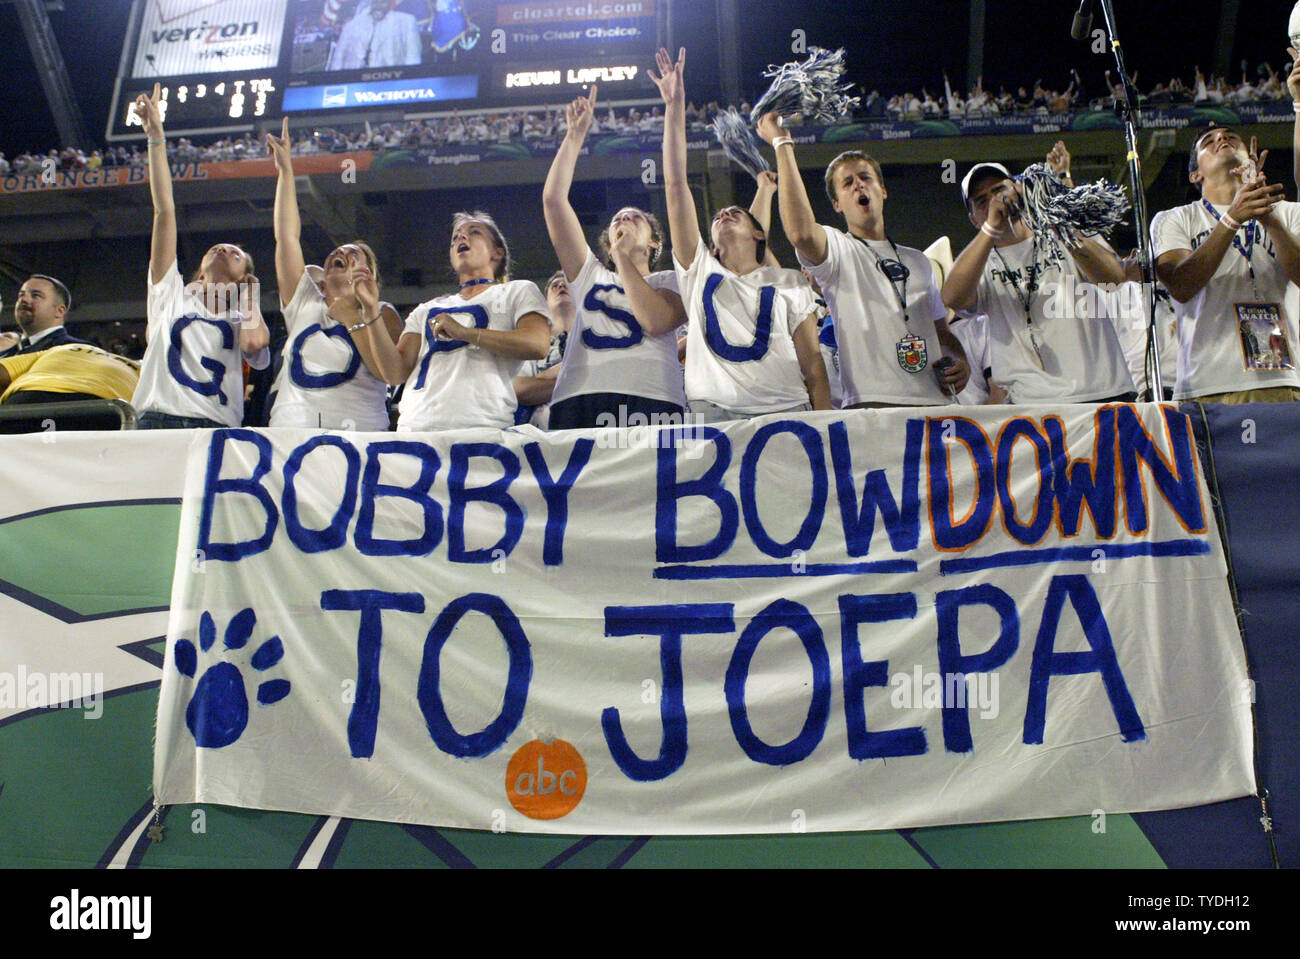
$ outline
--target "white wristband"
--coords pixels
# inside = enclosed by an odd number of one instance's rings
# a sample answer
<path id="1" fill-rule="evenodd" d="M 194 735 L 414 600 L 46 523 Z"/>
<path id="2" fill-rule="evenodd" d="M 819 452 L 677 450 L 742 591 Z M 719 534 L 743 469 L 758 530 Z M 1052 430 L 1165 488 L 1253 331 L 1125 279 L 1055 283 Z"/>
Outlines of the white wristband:
<path id="1" fill-rule="evenodd" d="M 1300 114 L 1300 101 L 1296 101 L 1298 102 L 1293 102 L 1293 110 L 1298 114 Z"/>
<path id="2" fill-rule="evenodd" d="M 995 240 L 999 238 L 1000 233 L 989 225 L 987 222 L 982 223 L 980 227 L 980 231 L 990 238 Z"/>
<path id="3" fill-rule="evenodd" d="M 1238 222 L 1226 213 L 1224 213 L 1221 218 L 1222 225 L 1224 225 L 1234 232 L 1234 233 L 1242 229 L 1242 224 Z"/>
<path id="4" fill-rule="evenodd" d="M 772 147 L 776 149 L 783 145 L 788 144 L 793 145 L 794 141 L 792 136 L 787 135 L 782 137 L 775 138 L 772 142 Z"/>

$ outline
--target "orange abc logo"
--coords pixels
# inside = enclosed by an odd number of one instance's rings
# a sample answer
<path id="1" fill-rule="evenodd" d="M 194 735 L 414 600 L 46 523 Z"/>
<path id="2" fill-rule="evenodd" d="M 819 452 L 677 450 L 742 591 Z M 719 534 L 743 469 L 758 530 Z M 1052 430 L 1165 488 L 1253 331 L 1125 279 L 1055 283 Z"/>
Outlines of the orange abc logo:
<path id="1" fill-rule="evenodd" d="M 581 800 L 587 784 L 587 770 L 582 757 L 569 742 L 557 739 L 547 744 L 537 739 L 525 744 L 512 756 L 507 765 L 505 783 L 508 800 L 517 811 L 531 819 L 548 820 L 561 818 L 573 810 Z"/>

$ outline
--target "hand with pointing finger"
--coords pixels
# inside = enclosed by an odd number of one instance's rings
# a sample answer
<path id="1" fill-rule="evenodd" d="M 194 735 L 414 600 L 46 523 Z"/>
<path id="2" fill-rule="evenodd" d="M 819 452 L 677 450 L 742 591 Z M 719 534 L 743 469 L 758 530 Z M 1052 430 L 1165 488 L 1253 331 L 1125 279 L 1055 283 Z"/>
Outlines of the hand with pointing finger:
<path id="1" fill-rule="evenodd" d="M 584 140 L 593 122 L 597 91 L 597 86 L 593 83 L 588 96 L 575 98 L 566 108 L 567 136 L 574 139 L 579 143 Z"/>

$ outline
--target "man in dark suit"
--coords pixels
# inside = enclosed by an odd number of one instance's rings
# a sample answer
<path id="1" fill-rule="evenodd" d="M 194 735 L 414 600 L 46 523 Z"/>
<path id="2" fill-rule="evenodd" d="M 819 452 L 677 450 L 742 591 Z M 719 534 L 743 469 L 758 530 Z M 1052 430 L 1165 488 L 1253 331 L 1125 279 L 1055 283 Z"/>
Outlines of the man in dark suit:
<path id="1" fill-rule="evenodd" d="M 17 342 L 0 351 L 0 358 L 45 350 L 55 346 L 86 342 L 70 335 L 62 324 L 71 304 L 70 293 L 65 285 L 54 277 L 37 274 L 30 277 L 20 288 L 14 311 L 21 334 Z"/>

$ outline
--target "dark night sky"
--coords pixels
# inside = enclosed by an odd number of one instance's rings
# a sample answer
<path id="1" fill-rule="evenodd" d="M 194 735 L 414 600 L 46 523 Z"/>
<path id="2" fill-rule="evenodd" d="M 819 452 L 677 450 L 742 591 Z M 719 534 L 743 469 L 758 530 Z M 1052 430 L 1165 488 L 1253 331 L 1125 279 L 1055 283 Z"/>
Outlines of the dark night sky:
<path id="1" fill-rule="evenodd" d="M 945 69 L 959 88 L 967 88 L 968 0 L 850 0 L 846 2 L 814 2 L 794 0 L 741 0 L 740 59 L 744 94 L 751 99 L 765 88 L 760 74 L 765 64 L 790 60 L 791 30 L 803 29 L 810 44 L 846 47 L 852 80 L 886 94 L 927 86 L 933 94 L 940 92 Z M 1076 4 L 1070 0 L 986 0 L 985 86 L 1028 84 L 1040 78 L 1049 86 L 1064 87 L 1070 67 L 1079 69 L 1090 93 L 1103 89 L 1103 71 L 1112 65 L 1110 54 L 1094 55 L 1087 44 L 1074 44 L 1068 35 Z M 1115 0 L 1118 28 L 1130 69 L 1137 70 L 1140 88 L 1177 74 L 1190 81 L 1194 65 L 1212 66 L 1221 4 L 1176 0 Z M 87 127 L 93 137 L 102 139 L 131 0 L 64 0 L 64 11 L 49 14 Z M 0 149 L 9 157 L 25 149 L 46 149 L 57 144 L 53 122 L 12 4 L 0 4 L 0 34 L 6 38 L 5 81 L 7 107 L 0 119 Z M 1286 29 L 1292 0 L 1240 0 L 1232 62 L 1250 61 L 1251 71 L 1265 57 L 1280 69 L 1286 65 Z M 688 77 L 692 99 L 718 98 L 715 6 L 707 0 L 675 0 L 677 38 L 688 47 Z M 1102 25 L 1099 11 L 1094 26 Z"/>

